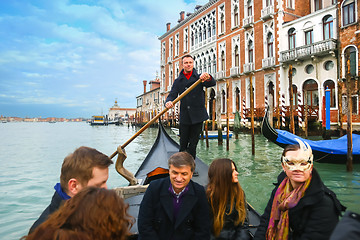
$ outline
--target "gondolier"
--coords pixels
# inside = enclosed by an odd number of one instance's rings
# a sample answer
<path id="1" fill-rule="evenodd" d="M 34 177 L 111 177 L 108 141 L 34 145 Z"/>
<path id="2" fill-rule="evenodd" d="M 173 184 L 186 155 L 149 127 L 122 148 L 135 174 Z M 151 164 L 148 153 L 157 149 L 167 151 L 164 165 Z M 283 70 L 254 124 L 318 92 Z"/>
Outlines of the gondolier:
<path id="1" fill-rule="evenodd" d="M 209 118 L 205 106 L 205 95 L 202 87 L 209 87 L 217 85 L 215 79 L 209 74 L 205 72 L 200 75 L 197 72 L 194 68 L 194 58 L 190 55 L 184 55 L 182 58 L 183 69 L 180 73 L 178 78 L 174 82 L 170 92 L 165 102 L 165 107 L 172 108 L 174 99 L 200 78 L 203 82 L 200 84 L 183 98 L 180 105 L 180 147 L 179 151 L 188 151 L 195 159 L 196 155 L 196 148 L 202 128 L 202 123 Z"/>

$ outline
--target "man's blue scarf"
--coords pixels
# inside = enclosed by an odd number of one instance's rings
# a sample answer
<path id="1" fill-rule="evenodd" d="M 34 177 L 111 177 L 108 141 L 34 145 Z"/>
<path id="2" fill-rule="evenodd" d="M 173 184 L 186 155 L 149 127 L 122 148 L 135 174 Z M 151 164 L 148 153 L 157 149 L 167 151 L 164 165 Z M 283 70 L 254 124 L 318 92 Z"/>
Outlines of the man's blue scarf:
<path id="1" fill-rule="evenodd" d="M 65 192 L 64 193 L 61 187 L 60 183 L 57 183 L 54 187 L 54 188 L 59 195 L 63 200 L 67 200 L 71 198 L 72 197 L 68 196 Z"/>

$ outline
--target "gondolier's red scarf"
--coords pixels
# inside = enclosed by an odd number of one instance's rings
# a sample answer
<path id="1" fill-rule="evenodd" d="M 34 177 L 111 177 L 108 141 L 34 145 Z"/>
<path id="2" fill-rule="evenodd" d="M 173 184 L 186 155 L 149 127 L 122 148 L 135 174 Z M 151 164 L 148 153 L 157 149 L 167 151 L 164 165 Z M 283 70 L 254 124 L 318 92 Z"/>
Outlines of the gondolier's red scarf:
<path id="1" fill-rule="evenodd" d="M 190 73 L 185 73 L 185 70 L 183 73 L 185 77 L 189 80 L 191 76 L 193 71 L 189 72 Z"/>
<path id="2" fill-rule="evenodd" d="M 277 190 L 275 194 L 272 206 L 269 224 L 266 234 L 266 240 L 287 240 L 289 232 L 289 216 L 288 214 L 289 210 L 297 205 L 299 201 L 304 195 L 306 190 L 310 184 L 311 176 L 304 183 L 297 188 L 293 189 L 289 178 L 287 177 L 282 181 Z"/>

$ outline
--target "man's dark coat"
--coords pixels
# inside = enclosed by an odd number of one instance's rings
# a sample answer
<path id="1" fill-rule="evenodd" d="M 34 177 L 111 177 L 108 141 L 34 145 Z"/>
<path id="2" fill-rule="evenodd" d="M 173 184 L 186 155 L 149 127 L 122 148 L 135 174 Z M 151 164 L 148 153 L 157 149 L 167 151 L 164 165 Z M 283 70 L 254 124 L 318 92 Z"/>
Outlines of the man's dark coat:
<path id="1" fill-rule="evenodd" d="M 205 95 L 202 87 L 209 87 L 217 85 L 215 80 L 212 76 L 209 81 L 202 82 L 197 86 L 183 98 L 181 99 L 180 110 L 180 124 L 194 124 L 202 122 L 209 118 L 205 106 Z M 191 76 L 188 80 L 183 73 L 184 70 L 181 71 L 178 78 L 174 82 L 170 92 L 165 102 L 172 101 L 174 100 L 183 92 L 199 79 L 200 76 L 194 68 Z"/>
<path id="2" fill-rule="evenodd" d="M 63 202 L 63 201 L 59 194 L 55 191 L 55 192 L 52 198 L 51 202 L 48 207 L 44 210 L 40 216 L 34 223 L 32 226 L 29 231 L 29 234 L 33 232 L 38 226 L 47 220 L 50 215 L 54 212 L 59 209 Z"/>
<path id="3" fill-rule="evenodd" d="M 202 186 L 192 181 L 188 183 L 189 188 L 183 197 L 181 205 L 176 220 L 174 220 L 173 211 L 173 196 L 169 193 L 170 181 L 168 177 L 151 182 L 145 194 L 140 207 L 138 218 L 139 240 L 209 240 L 210 236 L 210 225 L 209 210 L 205 190 Z"/>

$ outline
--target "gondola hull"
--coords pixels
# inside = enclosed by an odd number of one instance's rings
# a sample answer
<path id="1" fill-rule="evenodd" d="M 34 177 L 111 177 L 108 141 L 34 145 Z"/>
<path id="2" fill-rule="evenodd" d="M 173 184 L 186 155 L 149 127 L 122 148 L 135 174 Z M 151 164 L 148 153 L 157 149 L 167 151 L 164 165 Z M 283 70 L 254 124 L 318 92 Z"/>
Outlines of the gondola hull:
<path id="1" fill-rule="evenodd" d="M 347 136 L 344 136 L 338 139 L 313 141 L 312 140 L 304 139 L 300 137 L 283 130 L 274 129 L 270 124 L 268 118 L 268 111 L 266 111 L 261 127 L 261 131 L 265 138 L 283 148 L 290 144 L 295 144 L 298 142 L 294 139 L 297 138 L 308 143 L 312 149 L 314 156 L 314 161 L 324 163 L 345 164 L 347 160 Z M 353 163 L 357 164 L 360 163 L 360 135 L 352 134 L 353 142 Z"/>
<path id="2" fill-rule="evenodd" d="M 178 152 L 179 146 L 166 132 L 162 124 L 159 124 L 159 130 L 157 138 L 154 144 L 143 162 L 134 176 L 139 180 L 140 185 L 148 184 L 152 180 L 148 176 L 148 174 L 159 168 L 168 169 L 168 165 L 167 162 L 170 156 L 175 153 Z M 138 232 L 137 219 L 141 202 L 145 193 L 141 193 L 134 196 L 125 199 L 125 202 L 129 204 L 129 214 L 134 217 L 136 221 L 131 230 L 134 235 L 131 239 L 137 239 Z M 208 169 L 208 165 L 198 158 L 195 159 L 196 167 L 192 179 L 195 182 L 203 186 L 207 185 L 208 178 L 207 175 Z M 260 215 L 256 212 L 254 208 L 248 205 L 249 215 L 250 232 L 254 235 L 257 228 L 256 228 L 260 223 Z M 169 177 L 167 176 L 159 176 L 162 177 Z"/>

